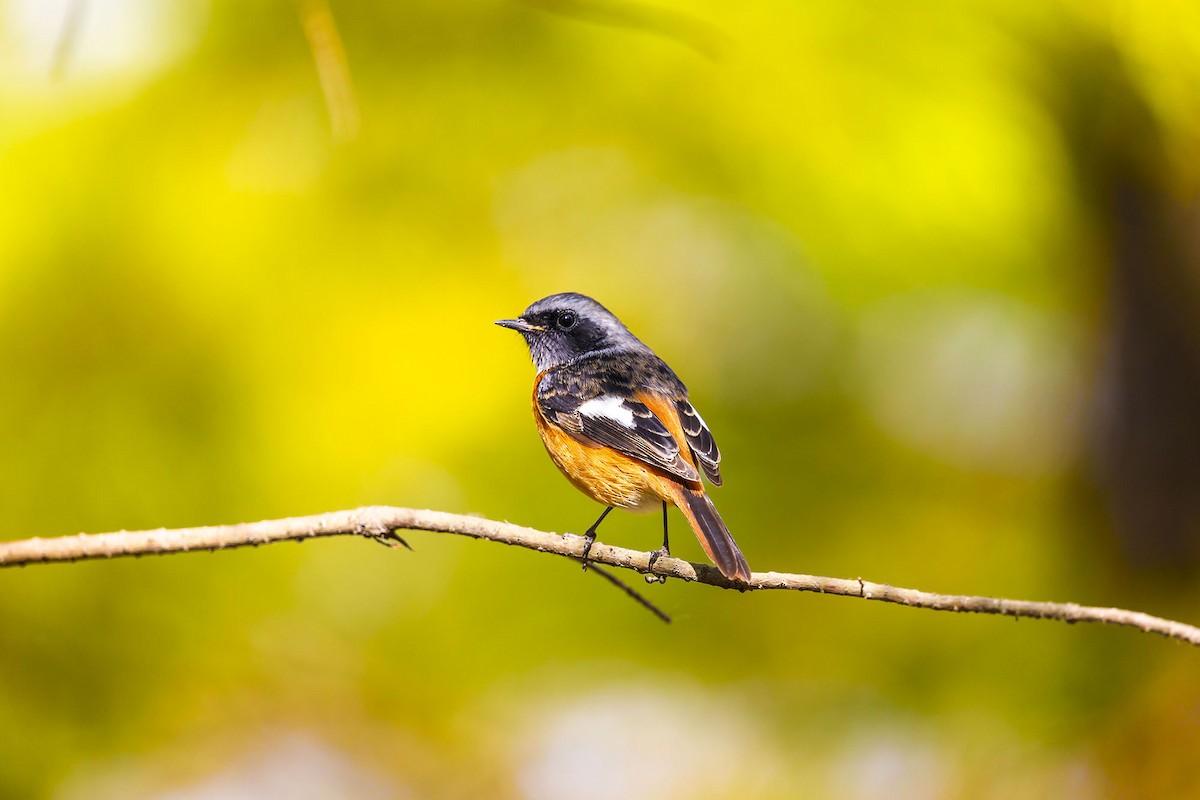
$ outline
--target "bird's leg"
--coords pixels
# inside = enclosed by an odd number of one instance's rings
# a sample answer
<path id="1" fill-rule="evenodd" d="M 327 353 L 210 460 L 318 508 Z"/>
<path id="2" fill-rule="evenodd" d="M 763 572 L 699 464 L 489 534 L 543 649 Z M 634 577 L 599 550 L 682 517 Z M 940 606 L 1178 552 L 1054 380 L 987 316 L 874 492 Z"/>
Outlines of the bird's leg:
<path id="1" fill-rule="evenodd" d="M 603 511 L 599 517 L 585 532 L 585 547 L 581 559 L 585 572 L 588 567 L 588 556 L 597 536 L 597 528 L 614 508 L 610 506 Z"/>
<path id="2" fill-rule="evenodd" d="M 668 504 L 664 501 L 662 502 L 663 516 L 663 544 L 660 549 L 652 552 L 649 559 L 648 566 L 652 569 L 659 558 L 665 556 L 670 558 L 669 539 L 668 512 Z M 653 581 L 665 583 L 665 577 L 659 576 L 647 575 L 647 581 Z"/>

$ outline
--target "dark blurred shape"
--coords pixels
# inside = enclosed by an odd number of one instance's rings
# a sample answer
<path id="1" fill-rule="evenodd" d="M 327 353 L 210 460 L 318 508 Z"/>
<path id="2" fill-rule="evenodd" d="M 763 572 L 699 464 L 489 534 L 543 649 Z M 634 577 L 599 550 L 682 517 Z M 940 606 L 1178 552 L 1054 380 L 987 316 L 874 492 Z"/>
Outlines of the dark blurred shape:
<path id="1" fill-rule="evenodd" d="M 1110 299 L 1111 324 L 1103 387 L 1099 462 L 1110 493 L 1114 518 L 1131 554 L 1138 562 L 1195 568 L 1200 560 L 1200 341 L 1195 326 L 1200 307 L 1193 282 L 1200 269 L 1195 253 L 1188 254 L 1187 241 L 1196 224 L 1196 204 L 1181 205 L 1150 185 L 1130 183 L 1120 187 L 1115 199 L 1113 271 Z"/>
<path id="2" fill-rule="evenodd" d="M 1197 235 L 1200 212 L 1193 187 L 1181 186 L 1182 165 L 1174 163 L 1167 142 L 1169 121 L 1157 117 L 1120 56 L 1106 45 L 1087 47 L 1067 57 L 1063 89 L 1055 108 L 1077 171 L 1077 179 L 1109 266 L 1104 282 L 1102 353 L 1096 403 L 1094 462 L 1122 546 L 1133 565 L 1193 572 L 1200 563 L 1200 239 Z"/>

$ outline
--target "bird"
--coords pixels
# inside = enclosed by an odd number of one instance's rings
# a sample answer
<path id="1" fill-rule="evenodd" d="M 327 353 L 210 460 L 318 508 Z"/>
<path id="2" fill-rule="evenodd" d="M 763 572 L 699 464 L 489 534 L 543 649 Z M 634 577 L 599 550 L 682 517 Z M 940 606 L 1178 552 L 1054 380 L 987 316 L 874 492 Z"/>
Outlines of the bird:
<path id="1" fill-rule="evenodd" d="M 752 575 L 746 560 L 705 490 L 702 474 L 715 486 L 721 486 L 720 452 L 707 424 L 689 400 L 688 389 L 673 370 L 604 306 L 584 294 L 570 292 L 551 295 L 531 304 L 518 318 L 497 320 L 495 324 L 522 334 L 537 372 L 531 397 L 536 426 L 551 460 L 575 487 L 606 508 L 585 532 L 584 567 L 601 523 L 614 508 L 650 512 L 662 503 L 663 546 L 651 554 L 651 566 L 662 556 L 670 556 L 667 507 L 674 505 L 683 513 L 711 561 L 727 579 L 748 583 Z"/>

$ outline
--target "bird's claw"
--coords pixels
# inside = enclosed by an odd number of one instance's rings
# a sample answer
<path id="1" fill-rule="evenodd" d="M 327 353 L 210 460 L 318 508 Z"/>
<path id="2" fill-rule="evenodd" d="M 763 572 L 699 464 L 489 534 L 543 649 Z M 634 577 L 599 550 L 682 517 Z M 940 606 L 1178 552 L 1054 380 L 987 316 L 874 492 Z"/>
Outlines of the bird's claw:
<path id="1" fill-rule="evenodd" d="M 587 571 L 590 562 L 588 557 L 593 546 L 596 540 L 596 532 L 588 530 L 585 534 L 585 546 L 581 558 L 583 571 Z"/>
<path id="2" fill-rule="evenodd" d="M 665 546 L 650 553 L 648 564 L 648 569 L 652 570 L 660 557 L 671 557 L 669 549 Z M 666 583 L 666 577 L 661 575 L 651 574 L 645 574 L 646 583 Z"/>

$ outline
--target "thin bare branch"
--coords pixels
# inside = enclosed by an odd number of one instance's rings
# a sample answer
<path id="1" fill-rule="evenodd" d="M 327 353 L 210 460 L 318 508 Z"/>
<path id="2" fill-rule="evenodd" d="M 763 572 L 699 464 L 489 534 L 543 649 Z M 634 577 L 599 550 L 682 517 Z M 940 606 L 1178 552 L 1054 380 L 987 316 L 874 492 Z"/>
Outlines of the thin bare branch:
<path id="1" fill-rule="evenodd" d="M 571 534 L 562 535 L 472 516 L 397 507 L 375 506 L 324 514 L 241 524 L 181 529 L 91 534 L 53 538 L 39 538 L 0 543 L 0 567 L 43 563 L 232 548 L 331 536 L 358 535 L 397 545 L 396 530 L 416 530 L 456 534 L 518 546 L 579 560 L 583 554 L 585 538 Z M 959 595 L 944 595 L 874 583 L 870 581 L 773 572 L 754 573 L 748 585 L 724 578 L 715 567 L 664 557 L 650 564 L 651 553 L 610 546 L 596 541 L 589 554 L 589 562 L 729 589 L 809 591 L 899 604 L 919 608 L 1077 622 L 1096 622 L 1126 626 L 1200 646 L 1200 627 L 1123 609 Z"/>
<path id="2" fill-rule="evenodd" d="M 353 140 L 359 131 L 361 117 L 347 58 L 340 34 L 327 0 L 295 0 L 296 8 L 313 56 L 329 116 L 334 139 L 341 143 Z"/>

